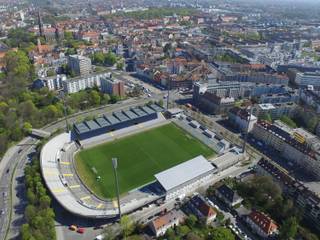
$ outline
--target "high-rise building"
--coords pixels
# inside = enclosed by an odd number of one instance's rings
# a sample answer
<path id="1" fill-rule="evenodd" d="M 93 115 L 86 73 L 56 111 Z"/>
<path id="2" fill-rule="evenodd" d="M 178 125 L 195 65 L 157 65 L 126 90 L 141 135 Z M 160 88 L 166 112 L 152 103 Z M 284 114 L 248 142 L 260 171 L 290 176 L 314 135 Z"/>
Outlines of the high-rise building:
<path id="1" fill-rule="evenodd" d="M 91 59 L 80 55 L 70 55 L 68 58 L 68 65 L 72 72 L 73 72 L 77 75 L 86 75 L 90 73 L 92 68 L 91 61 Z"/>
<path id="2" fill-rule="evenodd" d="M 124 97 L 125 95 L 124 84 L 122 81 L 106 77 L 101 79 L 101 90 L 102 92 L 121 97 Z"/>

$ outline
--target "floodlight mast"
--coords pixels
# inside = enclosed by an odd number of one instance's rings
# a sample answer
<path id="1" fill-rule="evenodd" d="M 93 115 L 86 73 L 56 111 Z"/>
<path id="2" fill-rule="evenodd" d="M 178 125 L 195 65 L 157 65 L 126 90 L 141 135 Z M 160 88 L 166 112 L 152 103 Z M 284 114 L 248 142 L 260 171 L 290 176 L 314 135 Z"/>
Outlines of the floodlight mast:
<path id="1" fill-rule="evenodd" d="M 121 210 L 120 203 L 119 188 L 118 177 L 117 173 L 117 169 L 118 165 L 117 158 L 112 158 L 112 162 L 115 178 L 116 188 L 117 198 L 118 206 L 119 220 L 121 220 Z"/>

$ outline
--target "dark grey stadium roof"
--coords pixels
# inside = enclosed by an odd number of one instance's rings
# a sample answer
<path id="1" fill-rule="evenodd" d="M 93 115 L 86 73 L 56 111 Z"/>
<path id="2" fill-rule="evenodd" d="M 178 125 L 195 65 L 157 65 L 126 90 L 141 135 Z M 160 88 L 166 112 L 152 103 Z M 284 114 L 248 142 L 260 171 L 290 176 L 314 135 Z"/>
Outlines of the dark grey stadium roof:
<path id="1" fill-rule="evenodd" d="M 138 118 L 138 114 L 137 116 L 133 111 L 129 110 L 125 110 L 127 111 L 123 111 L 124 114 L 131 119 L 135 119 Z"/>
<path id="2" fill-rule="evenodd" d="M 104 117 L 100 117 L 94 120 L 101 126 L 99 127 L 102 127 L 109 126 L 110 124 Z"/>
<path id="3" fill-rule="evenodd" d="M 140 116 L 140 117 L 148 115 L 147 114 L 147 113 L 143 111 L 139 108 L 134 108 L 130 110 L 133 111 L 136 115 Z"/>
<path id="4" fill-rule="evenodd" d="M 90 129 L 83 123 L 79 123 L 75 124 L 75 127 L 78 133 L 81 133 L 79 134 L 84 133 L 90 131 Z"/>
<path id="5" fill-rule="evenodd" d="M 94 120 L 90 120 L 85 122 L 87 126 L 88 126 L 90 130 L 95 130 L 100 128 L 100 127 Z"/>
<path id="6" fill-rule="evenodd" d="M 151 104 L 147 106 L 151 108 L 155 111 L 158 112 L 164 111 L 163 110 L 163 108 L 156 104 Z"/>
<path id="7" fill-rule="evenodd" d="M 122 122 L 125 122 L 129 120 L 129 118 L 121 112 L 113 112 L 113 115 L 117 118 Z"/>
<path id="8" fill-rule="evenodd" d="M 104 116 L 111 124 L 112 125 L 116 124 L 120 122 L 121 121 L 112 115 L 106 115 Z"/>
<path id="9" fill-rule="evenodd" d="M 146 106 L 144 106 L 140 108 L 147 113 L 149 115 L 155 112 L 154 110 Z"/>

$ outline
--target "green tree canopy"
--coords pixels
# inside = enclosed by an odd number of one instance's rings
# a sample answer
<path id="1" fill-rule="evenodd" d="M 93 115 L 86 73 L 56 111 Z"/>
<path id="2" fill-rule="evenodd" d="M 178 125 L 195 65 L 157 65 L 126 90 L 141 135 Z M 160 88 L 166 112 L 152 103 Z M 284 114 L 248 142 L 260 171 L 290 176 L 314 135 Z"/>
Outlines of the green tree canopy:
<path id="1" fill-rule="evenodd" d="M 297 221 L 295 217 L 291 217 L 291 218 L 285 220 L 280 229 L 280 239 L 283 240 L 294 239 L 297 233 L 298 225 Z"/>
<path id="2" fill-rule="evenodd" d="M 215 240 L 235 240 L 235 236 L 232 234 L 231 230 L 223 227 L 217 227 L 219 228 L 214 228 L 210 233 L 210 239 Z"/>

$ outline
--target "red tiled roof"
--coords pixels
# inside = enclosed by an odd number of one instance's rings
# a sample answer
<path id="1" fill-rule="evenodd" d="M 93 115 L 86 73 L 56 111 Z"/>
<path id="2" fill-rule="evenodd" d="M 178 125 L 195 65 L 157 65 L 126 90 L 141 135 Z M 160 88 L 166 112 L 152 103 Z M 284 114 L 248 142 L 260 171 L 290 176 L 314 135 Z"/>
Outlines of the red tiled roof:
<path id="1" fill-rule="evenodd" d="M 249 218 L 264 232 L 268 235 L 269 235 L 273 232 L 278 229 L 278 227 L 270 217 L 269 217 L 265 214 L 261 212 L 256 211 L 252 211 L 249 215 Z"/>
<path id="2" fill-rule="evenodd" d="M 203 203 L 199 206 L 199 210 L 202 214 L 203 215 L 208 218 L 210 218 L 212 216 L 217 214 L 215 210 L 210 206 L 204 203 Z"/>

